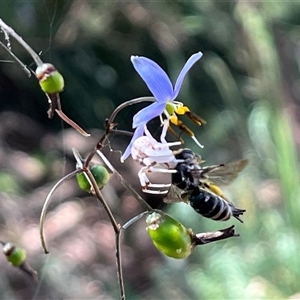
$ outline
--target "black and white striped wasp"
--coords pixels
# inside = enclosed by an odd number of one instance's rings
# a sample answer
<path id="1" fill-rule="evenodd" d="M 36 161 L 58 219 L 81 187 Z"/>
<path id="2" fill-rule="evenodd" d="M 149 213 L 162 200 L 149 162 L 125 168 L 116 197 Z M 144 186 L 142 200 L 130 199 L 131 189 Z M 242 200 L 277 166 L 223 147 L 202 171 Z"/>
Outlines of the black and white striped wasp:
<path id="1" fill-rule="evenodd" d="M 240 217 L 246 210 L 237 208 L 225 198 L 221 190 L 218 186 L 230 184 L 246 166 L 249 161 L 245 159 L 236 161 L 225 164 L 216 165 L 205 167 L 200 167 L 201 157 L 193 152 L 192 150 L 185 148 L 174 153 L 175 157 L 179 162 L 175 167 L 176 173 L 172 173 L 172 183 L 168 195 L 164 198 L 164 202 L 168 203 L 181 202 L 189 203 L 194 209 L 197 212 L 203 216 L 215 220 L 227 220 L 231 217 L 234 217 L 242 223 Z"/>

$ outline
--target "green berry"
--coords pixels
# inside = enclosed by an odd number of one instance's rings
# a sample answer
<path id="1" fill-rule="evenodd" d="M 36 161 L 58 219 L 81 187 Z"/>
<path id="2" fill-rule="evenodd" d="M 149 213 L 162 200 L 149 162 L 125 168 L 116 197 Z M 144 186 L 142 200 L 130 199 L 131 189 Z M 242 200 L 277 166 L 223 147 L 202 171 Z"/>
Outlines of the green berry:
<path id="1" fill-rule="evenodd" d="M 166 214 L 161 214 L 157 212 L 153 212 L 147 217 L 146 221 L 147 225 L 148 225 L 146 229 L 156 248 L 167 256 L 172 257 L 178 259 L 184 258 L 190 255 L 193 249 L 192 242 L 192 234 L 191 230 L 186 229 L 182 224 L 170 216 Z"/>
<path id="2" fill-rule="evenodd" d="M 110 177 L 110 175 L 106 168 L 102 165 L 98 164 L 95 164 L 91 166 L 90 170 L 94 177 L 97 184 L 100 189 L 102 189 L 107 182 L 109 181 Z M 91 191 L 91 187 L 90 184 L 83 173 L 80 173 L 76 175 L 77 177 L 77 181 L 80 188 L 85 191 L 89 192 Z"/>
<path id="3" fill-rule="evenodd" d="M 64 88 L 64 80 L 63 76 L 59 73 L 53 65 L 48 63 L 44 63 L 36 69 L 36 77 L 38 78 L 41 88 L 45 93 L 49 94 L 53 94 L 61 92 Z"/>
<path id="4" fill-rule="evenodd" d="M 15 246 L 9 243 L 6 243 L 3 247 L 3 252 L 6 256 L 8 261 L 14 266 L 18 266 L 17 267 L 23 264 L 26 258 L 26 251 L 22 248 Z"/>

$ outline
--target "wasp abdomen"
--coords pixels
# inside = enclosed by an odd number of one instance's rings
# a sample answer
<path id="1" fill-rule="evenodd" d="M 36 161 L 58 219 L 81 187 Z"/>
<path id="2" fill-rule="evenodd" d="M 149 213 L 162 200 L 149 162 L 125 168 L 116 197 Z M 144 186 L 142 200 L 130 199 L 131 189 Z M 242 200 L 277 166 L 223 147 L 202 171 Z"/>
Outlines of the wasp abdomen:
<path id="1" fill-rule="evenodd" d="M 215 220 L 220 220 L 225 221 L 229 219 L 233 216 L 241 222 L 243 221 L 238 217 L 245 212 L 245 210 L 237 209 L 233 204 L 229 203 L 224 199 L 218 196 L 200 189 L 195 189 L 191 194 L 189 198 L 190 204 L 194 209 L 197 212 L 203 216 Z"/>

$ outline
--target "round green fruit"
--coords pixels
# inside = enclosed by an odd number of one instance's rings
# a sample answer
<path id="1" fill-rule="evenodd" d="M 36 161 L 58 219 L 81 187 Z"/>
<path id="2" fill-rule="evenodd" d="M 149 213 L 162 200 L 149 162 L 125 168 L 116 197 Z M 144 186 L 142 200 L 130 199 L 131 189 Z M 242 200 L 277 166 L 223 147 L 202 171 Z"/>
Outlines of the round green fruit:
<path id="1" fill-rule="evenodd" d="M 166 214 L 162 214 L 157 212 L 152 212 L 146 219 L 147 227 L 146 229 L 156 248 L 163 253 L 168 256 L 173 258 L 180 259 L 184 258 L 190 255 L 193 249 L 192 242 L 192 234 L 191 230 L 187 229 L 179 222 L 170 216 Z"/>
<path id="2" fill-rule="evenodd" d="M 91 166 L 90 170 L 95 179 L 96 183 L 97 181 L 97 186 L 101 189 L 103 188 L 105 184 L 109 181 L 110 177 L 110 175 L 106 168 L 102 165 L 99 164 L 95 164 Z M 89 192 L 91 191 L 91 187 L 90 184 L 83 173 L 80 173 L 76 175 L 77 177 L 77 181 L 80 188 L 85 191 Z"/>
<path id="3" fill-rule="evenodd" d="M 36 69 L 36 77 L 38 78 L 41 88 L 45 93 L 49 94 L 53 94 L 61 92 L 64 88 L 64 80 L 63 76 L 59 73 L 53 65 L 48 63 L 44 63 Z"/>
<path id="4" fill-rule="evenodd" d="M 6 256 L 8 261 L 14 266 L 18 266 L 17 267 L 23 264 L 26 258 L 26 251 L 22 248 L 15 246 L 9 243 L 6 243 L 3 247 L 3 252 Z"/>

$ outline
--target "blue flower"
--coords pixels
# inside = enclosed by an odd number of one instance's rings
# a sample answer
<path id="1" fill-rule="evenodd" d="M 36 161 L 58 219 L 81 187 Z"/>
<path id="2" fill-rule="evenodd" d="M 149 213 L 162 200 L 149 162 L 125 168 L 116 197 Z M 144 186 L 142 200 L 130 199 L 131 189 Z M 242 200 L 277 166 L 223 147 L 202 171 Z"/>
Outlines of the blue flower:
<path id="1" fill-rule="evenodd" d="M 168 76 L 162 68 L 155 62 L 148 58 L 140 56 L 132 56 L 131 59 L 134 67 L 149 88 L 156 100 L 157 101 L 137 112 L 133 119 L 133 123 L 132 127 L 137 129 L 136 130 L 132 139 L 121 158 L 123 162 L 130 154 L 132 144 L 137 138 L 143 135 L 144 127 L 149 121 L 163 114 L 173 123 L 177 125 L 178 121 L 176 114 L 183 114 L 190 111 L 189 109 L 181 103 L 174 101 L 178 95 L 185 77 L 190 68 L 202 57 L 202 53 L 199 52 L 192 55 L 188 60 L 181 71 L 176 81 L 174 89 Z"/>
<path id="2" fill-rule="evenodd" d="M 120 159 L 122 163 L 123 162 L 124 162 L 126 158 L 130 155 L 132 146 L 135 140 L 140 137 L 143 136 L 144 132 L 144 124 L 141 125 L 137 127 L 131 140 L 125 151 L 121 157 Z"/>

